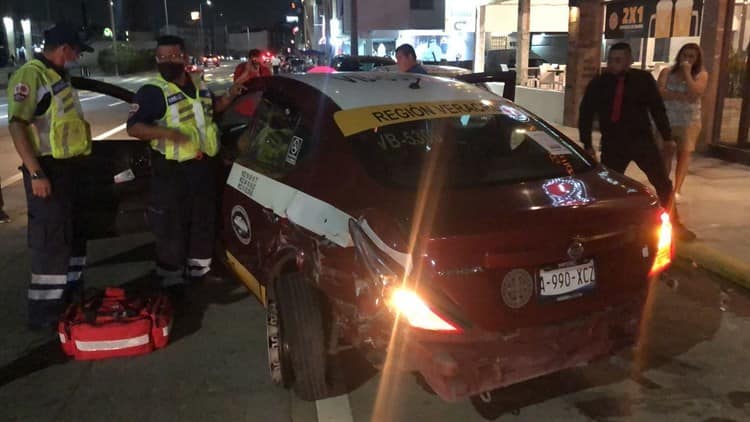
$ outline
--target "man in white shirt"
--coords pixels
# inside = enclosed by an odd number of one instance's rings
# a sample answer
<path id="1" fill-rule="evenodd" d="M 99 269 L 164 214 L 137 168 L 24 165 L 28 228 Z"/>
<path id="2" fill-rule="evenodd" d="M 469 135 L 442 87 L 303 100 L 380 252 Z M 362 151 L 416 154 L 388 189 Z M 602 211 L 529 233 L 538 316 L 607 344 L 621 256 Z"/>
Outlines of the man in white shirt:
<path id="1" fill-rule="evenodd" d="M 273 68 L 273 74 L 276 75 L 279 73 L 279 69 L 281 64 L 281 59 L 277 56 L 273 56 L 271 60 L 272 70 Z"/>

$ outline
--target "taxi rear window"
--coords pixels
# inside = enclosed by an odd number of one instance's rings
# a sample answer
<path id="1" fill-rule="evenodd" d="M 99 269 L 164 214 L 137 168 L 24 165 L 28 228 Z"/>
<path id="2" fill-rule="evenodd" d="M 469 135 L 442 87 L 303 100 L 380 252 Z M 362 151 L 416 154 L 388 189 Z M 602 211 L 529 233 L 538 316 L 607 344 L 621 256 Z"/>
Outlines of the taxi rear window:
<path id="1" fill-rule="evenodd" d="M 417 188 L 424 168 L 429 164 L 443 179 L 447 187 L 461 187 L 508 183 L 567 176 L 588 170 L 591 166 L 568 142 L 538 123 L 520 114 L 468 115 L 413 121 L 384 126 L 364 131 L 348 137 L 357 158 L 364 166 L 371 177 L 386 185 L 410 189 Z"/>

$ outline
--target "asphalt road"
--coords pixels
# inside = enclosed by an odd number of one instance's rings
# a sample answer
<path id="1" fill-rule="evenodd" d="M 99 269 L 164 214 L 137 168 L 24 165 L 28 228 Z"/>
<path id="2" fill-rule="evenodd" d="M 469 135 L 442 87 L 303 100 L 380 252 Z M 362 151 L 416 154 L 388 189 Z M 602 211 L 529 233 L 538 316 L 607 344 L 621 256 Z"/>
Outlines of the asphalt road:
<path id="1" fill-rule="evenodd" d="M 750 350 L 750 294 L 686 264 L 675 268 L 653 286 L 639 348 L 624 351 L 615 357 L 513 386 L 493 395 L 493 402 L 482 407 L 482 417 L 469 400 L 449 405 L 420 388 L 411 374 L 393 374 L 385 384 L 381 376 L 365 366 L 353 355 L 348 355 L 345 379 L 348 389 L 338 397 L 314 403 L 299 401 L 294 395 L 271 384 L 266 368 L 265 312 L 238 282 L 230 278 L 194 287 L 175 322 L 172 341 L 166 349 L 141 357 L 89 362 L 69 361 L 62 356 L 56 336 L 29 332 L 25 327 L 25 298 L 29 269 L 24 198 L 21 186 L 17 182 L 4 190 L 12 223 L 0 226 L 0 349 L 0 420 L 47 421 L 153 420 L 166 421 L 204 421 L 208 420 L 324 422 L 405 421 L 478 421 L 495 418 L 505 421 L 682 421 L 721 422 L 750 420 L 750 384 L 747 360 Z M 153 241 L 148 234 L 94 241 L 89 244 L 90 267 L 85 276 L 89 286 L 143 286 L 151 281 Z M 127 107 L 99 97 L 83 103 L 98 130 L 105 131 L 118 127 Z M 4 149 L 8 132 L 0 126 L 0 144 Z"/>

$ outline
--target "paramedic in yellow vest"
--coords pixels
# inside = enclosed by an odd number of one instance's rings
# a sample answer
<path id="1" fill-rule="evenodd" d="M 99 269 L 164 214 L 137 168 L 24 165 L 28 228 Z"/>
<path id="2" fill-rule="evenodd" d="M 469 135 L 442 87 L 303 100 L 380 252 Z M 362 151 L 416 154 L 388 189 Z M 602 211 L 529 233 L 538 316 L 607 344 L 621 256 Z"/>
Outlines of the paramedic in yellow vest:
<path id="1" fill-rule="evenodd" d="M 157 40 L 156 61 L 160 76 L 142 87 L 136 92 L 127 126 L 129 135 L 150 142 L 152 150 L 152 166 L 151 201 L 148 216 L 156 241 L 156 261 L 157 273 L 163 287 L 178 297 L 184 294 L 185 281 L 203 278 L 210 271 L 214 242 L 216 198 L 213 170 L 216 164 L 214 159 L 219 149 L 219 139 L 213 116 L 222 112 L 245 89 L 240 85 L 232 85 L 227 96 L 215 97 L 198 78 L 193 79 L 185 70 L 188 60 L 182 39 L 175 36 L 162 36 Z"/>
<path id="2" fill-rule="evenodd" d="M 67 24 L 58 24 L 44 32 L 45 45 L 42 53 L 13 73 L 8 86 L 8 106 L 9 130 L 15 147 L 23 163 L 22 169 L 28 209 L 28 240 L 31 251 L 31 280 L 28 292 L 28 320 L 31 329 L 46 329 L 54 325 L 64 305 L 79 297 L 82 286 L 81 273 L 86 261 L 86 243 L 81 215 L 82 207 L 81 196 L 82 159 L 91 153 L 91 138 L 89 125 L 84 119 L 77 91 L 72 87 L 67 69 L 75 64 L 81 52 L 94 50 L 81 40 L 76 30 Z"/>

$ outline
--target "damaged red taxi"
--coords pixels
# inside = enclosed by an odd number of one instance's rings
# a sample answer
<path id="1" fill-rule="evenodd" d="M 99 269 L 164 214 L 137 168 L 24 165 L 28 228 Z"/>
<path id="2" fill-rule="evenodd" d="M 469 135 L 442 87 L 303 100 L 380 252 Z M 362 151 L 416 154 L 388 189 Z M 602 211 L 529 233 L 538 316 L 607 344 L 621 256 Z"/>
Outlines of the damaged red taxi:
<path id="1" fill-rule="evenodd" d="M 354 346 L 378 369 L 397 355 L 404 370 L 416 371 L 443 400 L 455 401 L 605 357 L 636 341 L 644 304 L 652 280 L 671 263 L 672 247 L 670 218 L 647 187 L 597 164 L 554 127 L 504 99 L 462 82 L 428 76 L 391 73 L 339 73 L 283 76 L 256 81 L 250 94 L 257 102 L 254 118 L 237 140 L 236 153 L 222 197 L 222 234 L 228 266 L 268 310 L 269 369 L 275 382 L 294 389 L 303 399 L 314 400 L 328 396 L 336 352 Z"/>

